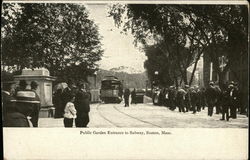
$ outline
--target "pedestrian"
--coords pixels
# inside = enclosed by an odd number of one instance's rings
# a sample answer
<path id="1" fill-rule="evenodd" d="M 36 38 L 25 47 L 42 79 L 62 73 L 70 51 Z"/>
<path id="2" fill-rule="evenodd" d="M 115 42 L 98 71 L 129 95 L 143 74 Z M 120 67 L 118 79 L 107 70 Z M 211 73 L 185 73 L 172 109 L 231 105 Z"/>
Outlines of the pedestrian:
<path id="1" fill-rule="evenodd" d="M 238 95 L 237 91 L 234 86 L 234 82 L 231 82 L 228 87 L 229 89 L 229 102 L 230 114 L 230 118 L 236 119 L 237 117 L 237 102 L 236 104 L 237 100 L 237 93 Z"/>
<path id="2" fill-rule="evenodd" d="M 121 101 L 123 97 L 123 90 L 121 84 L 118 89 L 119 90 L 118 95 L 120 99 Z"/>
<path id="3" fill-rule="evenodd" d="M 19 91 L 16 92 L 16 104 L 17 110 L 27 117 L 29 124 L 29 126 L 33 126 L 36 122 L 36 121 L 34 118 L 33 121 L 32 119 L 33 123 L 31 122 L 32 117 L 34 117 L 34 113 L 37 113 L 37 106 L 40 105 L 40 100 L 37 99 L 37 95 L 36 94 L 33 90 L 29 89 L 27 89 L 27 85 L 26 81 L 22 80 L 19 84 L 20 86 Z"/>
<path id="4" fill-rule="evenodd" d="M 20 80 L 18 85 L 15 91 L 15 92 L 14 96 L 16 96 L 17 92 L 19 91 L 23 91 L 27 89 L 27 85 L 28 85 L 26 81 L 24 80 Z"/>
<path id="5" fill-rule="evenodd" d="M 207 105 L 206 103 L 206 99 L 205 90 L 206 90 L 203 86 L 200 91 L 200 98 L 201 104 L 201 108 L 204 110 Z"/>
<path id="6" fill-rule="evenodd" d="M 208 116 L 212 116 L 213 114 L 213 109 L 217 100 L 217 92 L 214 86 L 214 84 L 215 83 L 211 82 L 210 81 L 209 86 L 206 90 L 205 92 L 206 98 L 208 105 Z"/>
<path id="7" fill-rule="evenodd" d="M 3 73 L 1 82 L 2 92 L 2 117 L 3 127 L 29 127 L 29 123 L 25 115 L 18 111 L 18 110 L 16 107 L 16 100 L 13 96 L 13 95 L 15 91 L 15 83 L 12 78 L 12 77 L 5 74 L 4 75 Z"/>
<path id="8" fill-rule="evenodd" d="M 33 126 L 34 127 L 38 127 L 38 124 L 39 114 L 41 106 L 40 99 L 37 93 L 36 92 L 36 91 L 38 87 L 38 86 L 37 82 L 33 81 L 32 81 L 30 85 L 31 86 L 31 90 L 35 93 L 35 101 L 39 102 L 37 103 L 32 104 L 34 105 L 34 110 L 32 114 L 31 113 L 31 117 L 30 121 L 32 122 Z"/>
<path id="9" fill-rule="evenodd" d="M 54 94 L 53 99 L 53 103 L 55 107 L 55 116 L 53 117 L 58 118 L 63 118 L 64 109 L 62 95 L 62 91 L 63 93 L 62 89 L 57 89 Z"/>
<path id="10" fill-rule="evenodd" d="M 163 93 L 162 91 L 163 99 L 162 97 L 163 101 L 163 105 L 170 108 L 170 104 L 169 95 L 170 90 L 169 87 L 167 88 L 163 88 Z"/>
<path id="11" fill-rule="evenodd" d="M 169 104 L 170 110 L 175 110 L 176 106 L 176 94 L 177 94 L 176 90 L 174 86 L 170 86 L 169 91 L 168 97 L 169 99 Z"/>
<path id="12" fill-rule="evenodd" d="M 240 90 L 237 82 L 235 82 L 234 85 L 236 99 L 235 102 L 236 107 L 239 113 L 240 111 L 241 115 L 244 111 L 243 107 L 242 103 L 243 105 L 242 100 L 242 94 L 241 90 Z"/>
<path id="13" fill-rule="evenodd" d="M 77 91 L 74 104 L 75 104 L 75 108 L 77 112 L 77 118 L 76 116 L 75 123 L 76 127 L 87 127 L 87 126 L 89 122 L 90 103 L 90 96 L 88 92 L 87 94 L 86 88 L 84 83 L 80 83 L 79 85 L 78 83 L 79 90 Z"/>
<path id="14" fill-rule="evenodd" d="M 185 102 L 186 112 L 188 112 L 191 108 L 191 91 L 189 85 L 185 85 L 185 89 L 184 89 L 186 92 L 185 97 L 185 101 L 184 104 Z"/>
<path id="15" fill-rule="evenodd" d="M 179 88 L 177 92 L 177 105 L 179 109 L 179 112 L 184 112 L 185 114 L 185 109 L 184 108 L 185 104 L 185 100 L 186 92 L 184 89 L 180 88 Z"/>
<path id="16" fill-rule="evenodd" d="M 67 101 L 67 103 L 64 110 L 64 126 L 67 127 L 73 127 L 73 120 L 77 117 L 76 113 L 77 115 L 77 112 L 74 105 L 75 96 L 72 93 L 68 98 L 70 99 L 68 103 Z"/>
<path id="17" fill-rule="evenodd" d="M 220 114 L 222 109 L 221 108 L 221 100 L 222 92 L 219 86 L 215 86 L 216 93 L 217 101 L 215 102 L 216 114 Z"/>
<path id="18" fill-rule="evenodd" d="M 161 106 L 164 104 L 165 97 L 164 93 L 165 91 L 164 92 L 165 88 L 161 87 L 160 86 L 158 97 L 158 105 Z"/>
<path id="19" fill-rule="evenodd" d="M 136 104 L 136 90 L 135 87 L 131 93 L 131 104 Z"/>
<path id="20" fill-rule="evenodd" d="M 194 87 L 190 87 L 190 91 L 189 89 L 190 93 L 190 95 L 191 103 L 193 114 L 195 114 L 197 110 L 196 106 L 197 107 L 198 98 L 196 89 Z"/>
<path id="21" fill-rule="evenodd" d="M 195 88 L 197 95 L 197 103 L 196 101 L 197 111 L 200 112 L 201 111 L 202 103 L 201 93 L 202 95 L 201 90 L 198 86 L 195 86 Z"/>
<path id="22" fill-rule="evenodd" d="M 64 115 L 64 110 L 66 105 L 71 99 L 70 100 L 71 95 L 75 95 L 75 88 L 74 90 L 75 85 L 71 79 L 69 79 L 67 83 L 68 86 L 67 87 L 63 89 L 61 96 L 62 100 L 63 112 Z"/>
<path id="23" fill-rule="evenodd" d="M 130 93 L 129 89 L 125 89 L 124 94 L 125 107 L 129 107 L 129 99 Z"/>
<path id="24" fill-rule="evenodd" d="M 225 120 L 225 116 L 226 116 L 226 120 L 229 121 L 229 91 L 226 85 L 224 85 L 224 87 L 222 89 L 221 99 L 222 113 L 222 118 L 219 120 Z"/>

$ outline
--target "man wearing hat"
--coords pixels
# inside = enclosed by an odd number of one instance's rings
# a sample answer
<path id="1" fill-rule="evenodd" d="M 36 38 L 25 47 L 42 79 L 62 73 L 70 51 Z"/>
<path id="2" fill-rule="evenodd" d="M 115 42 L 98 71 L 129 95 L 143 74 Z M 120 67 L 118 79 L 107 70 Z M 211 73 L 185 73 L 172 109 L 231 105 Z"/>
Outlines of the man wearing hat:
<path id="1" fill-rule="evenodd" d="M 213 109 L 217 100 L 217 92 L 214 86 L 214 84 L 215 83 L 211 82 L 210 81 L 209 86 L 206 90 L 205 93 L 208 106 L 208 116 L 212 116 L 213 114 Z"/>
<path id="2" fill-rule="evenodd" d="M 17 88 L 16 87 L 15 97 L 17 93 L 19 91 L 26 90 L 28 84 L 27 83 L 25 80 L 20 80 Z"/>
<path id="3" fill-rule="evenodd" d="M 29 127 L 29 123 L 26 117 L 16 106 L 16 100 L 11 94 L 14 88 L 13 89 L 13 85 L 15 82 L 9 76 L 9 78 L 4 75 L 2 77 L 2 81 L 1 85 L 2 89 L 2 99 L 3 123 L 3 127 Z"/>
<path id="4" fill-rule="evenodd" d="M 33 81 L 32 81 L 30 85 L 31 86 L 31 90 L 35 93 L 36 97 L 35 95 L 35 100 L 39 102 L 39 103 L 35 103 L 33 104 L 34 106 L 34 110 L 32 114 L 31 115 L 31 121 L 33 125 L 33 127 L 38 127 L 38 123 L 39 115 L 40 108 L 41 104 L 40 106 L 40 99 L 37 93 L 36 92 L 38 86 L 37 82 Z"/>
<path id="5" fill-rule="evenodd" d="M 179 108 L 179 112 L 184 112 L 185 114 L 185 108 L 184 110 L 185 103 L 185 99 L 186 91 L 180 87 L 178 87 L 176 98 L 177 100 L 177 107 Z"/>
<path id="6" fill-rule="evenodd" d="M 35 92 L 29 89 L 26 89 L 27 85 L 27 82 L 25 80 L 21 80 L 19 84 L 19 89 L 16 94 L 16 105 L 19 111 L 25 115 L 26 117 L 30 117 L 34 116 L 33 113 L 36 109 L 37 105 L 41 104 L 40 103 L 40 100 L 37 99 L 36 94 Z M 34 125 L 31 121 L 30 126 L 34 126 L 35 122 Z"/>
<path id="7" fill-rule="evenodd" d="M 90 103 L 90 94 L 86 92 L 86 87 L 85 83 L 79 83 L 78 85 L 79 89 L 76 94 L 75 101 L 76 102 L 74 102 L 77 113 L 77 118 L 75 119 L 75 123 L 76 127 L 87 127 L 87 126 L 89 122 Z"/>
<path id="8" fill-rule="evenodd" d="M 168 94 L 170 107 L 171 110 L 175 110 L 176 106 L 175 103 L 176 105 L 175 101 L 176 103 L 176 94 L 177 94 L 176 90 L 174 86 L 170 86 L 169 91 L 169 96 Z"/>
<path id="9" fill-rule="evenodd" d="M 229 91 L 229 102 L 230 114 L 230 118 L 236 119 L 237 117 L 237 109 L 236 102 L 238 98 L 237 95 L 237 91 L 234 86 L 234 82 L 232 81 L 231 81 L 228 87 Z"/>
<path id="10" fill-rule="evenodd" d="M 225 120 L 225 117 L 228 122 L 229 118 L 229 104 L 228 106 L 229 102 L 229 92 L 226 84 L 224 84 L 222 89 L 221 98 L 222 114 L 222 118 L 219 120 Z"/>
<path id="11" fill-rule="evenodd" d="M 191 108 L 191 90 L 189 85 L 185 85 L 185 92 L 186 90 L 185 98 L 185 102 L 186 112 L 190 112 L 189 111 Z"/>
<path id="12" fill-rule="evenodd" d="M 69 96 L 70 98 L 73 94 L 75 97 L 76 91 L 76 87 L 74 83 L 73 84 L 73 80 L 69 79 L 67 83 L 68 86 L 64 89 L 63 90 L 61 95 L 62 99 L 62 105 L 63 111 L 64 113 L 64 109 L 66 105 L 70 100 Z M 63 112 L 62 115 L 64 114 Z"/>

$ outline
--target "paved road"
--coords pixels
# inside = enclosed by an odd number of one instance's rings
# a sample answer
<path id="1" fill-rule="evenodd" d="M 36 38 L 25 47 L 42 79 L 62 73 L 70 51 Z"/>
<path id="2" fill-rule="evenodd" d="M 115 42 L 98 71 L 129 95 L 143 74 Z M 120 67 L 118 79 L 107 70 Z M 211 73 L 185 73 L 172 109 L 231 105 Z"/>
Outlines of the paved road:
<path id="1" fill-rule="evenodd" d="M 155 106 L 151 103 L 138 104 L 134 105 L 130 105 L 130 107 L 124 107 L 124 103 L 118 104 L 92 104 L 91 107 L 90 118 L 90 122 L 88 126 L 91 128 L 124 128 L 122 127 L 131 128 L 139 128 L 137 127 L 146 128 L 248 128 L 248 118 L 244 115 L 238 115 L 238 119 L 231 119 L 228 121 L 220 121 L 221 115 L 215 114 L 211 117 L 207 117 L 207 109 L 201 111 L 195 114 L 191 114 L 193 112 L 183 113 L 178 112 L 178 110 L 172 111 L 165 107 L 161 106 Z M 39 121 L 39 127 L 63 127 L 63 119 L 41 118 Z"/>

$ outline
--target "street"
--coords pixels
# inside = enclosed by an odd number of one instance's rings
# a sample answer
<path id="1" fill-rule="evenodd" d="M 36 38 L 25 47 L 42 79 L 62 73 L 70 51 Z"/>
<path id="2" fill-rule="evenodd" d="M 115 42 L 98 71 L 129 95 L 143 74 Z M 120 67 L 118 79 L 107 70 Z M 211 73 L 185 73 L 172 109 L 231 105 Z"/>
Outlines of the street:
<path id="1" fill-rule="evenodd" d="M 143 104 L 134 104 L 129 107 L 124 107 L 124 102 L 117 104 L 103 104 L 101 103 L 91 104 L 90 119 L 89 128 L 139 128 L 137 127 L 146 128 L 248 128 L 248 116 L 238 114 L 237 119 L 231 119 L 228 121 L 220 121 L 221 114 L 215 114 L 211 117 L 207 116 L 207 108 L 195 114 L 191 114 L 193 112 L 183 113 L 178 112 L 178 109 L 172 111 L 167 108 L 163 106 L 155 106 L 151 103 L 149 99 L 145 99 Z M 63 118 L 58 119 L 50 118 L 39 118 L 39 127 L 63 127 Z"/>

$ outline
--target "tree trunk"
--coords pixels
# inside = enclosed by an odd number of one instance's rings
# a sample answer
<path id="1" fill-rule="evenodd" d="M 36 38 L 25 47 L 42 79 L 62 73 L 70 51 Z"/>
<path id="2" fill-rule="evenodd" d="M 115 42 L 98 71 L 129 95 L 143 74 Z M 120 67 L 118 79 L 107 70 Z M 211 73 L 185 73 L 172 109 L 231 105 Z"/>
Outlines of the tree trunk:
<path id="1" fill-rule="evenodd" d="M 187 77 L 187 70 L 186 72 L 187 67 L 182 73 L 184 84 L 187 85 L 188 84 Z"/>
<path id="2" fill-rule="evenodd" d="M 223 88 L 226 81 L 225 77 L 226 79 L 226 71 L 222 71 L 224 72 L 218 72 L 219 80 L 219 87 L 222 89 Z"/>
<path id="3" fill-rule="evenodd" d="M 174 80 L 176 88 L 178 88 L 179 84 L 178 85 L 178 80 L 177 76 L 175 72 L 173 72 L 174 76 Z"/>
<path id="4" fill-rule="evenodd" d="M 189 83 L 189 85 L 191 85 L 193 80 L 194 74 L 196 70 L 198 62 L 200 58 L 202 52 L 200 52 L 197 56 L 197 58 L 196 58 L 193 70 L 191 76 Z"/>

